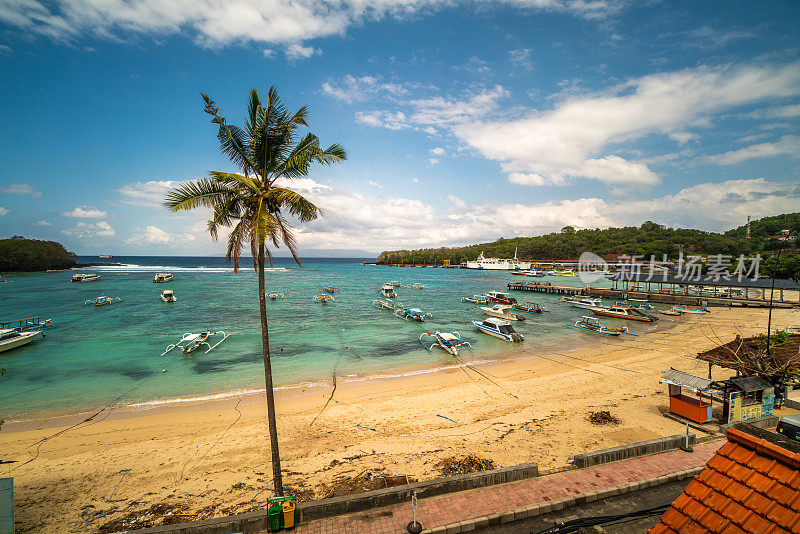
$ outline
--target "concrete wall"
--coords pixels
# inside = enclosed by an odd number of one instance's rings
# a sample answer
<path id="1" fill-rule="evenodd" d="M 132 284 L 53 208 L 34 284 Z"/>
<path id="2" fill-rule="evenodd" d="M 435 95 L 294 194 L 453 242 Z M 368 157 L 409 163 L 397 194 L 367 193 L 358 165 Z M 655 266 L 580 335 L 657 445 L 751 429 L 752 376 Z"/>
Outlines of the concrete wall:
<path id="1" fill-rule="evenodd" d="M 584 453 L 574 456 L 573 465 L 577 468 L 582 468 L 604 463 L 676 449 L 685 444 L 685 434 L 670 436 L 591 452 Z M 689 433 L 689 440 L 690 445 L 694 444 L 696 439 L 695 434 Z"/>
<path id="2" fill-rule="evenodd" d="M 538 465 L 530 463 L 500 469 L 436 479 L 358 494 L 319 500 L 298 504 L 296 522 L 307 522 L 315 519 L 366 510 L 410 501 L 412 491 L 416 491 L 418 497 L 422 498 L 485 486 L 515 481 L 538 476 Z M 189 523 L 144 529 L 136 531 L 141 533 L 204 534 L 222 534 L 240 531 L 264 530 L 267 526 L 267 512 L 265 508 L 260 511 Z"/>

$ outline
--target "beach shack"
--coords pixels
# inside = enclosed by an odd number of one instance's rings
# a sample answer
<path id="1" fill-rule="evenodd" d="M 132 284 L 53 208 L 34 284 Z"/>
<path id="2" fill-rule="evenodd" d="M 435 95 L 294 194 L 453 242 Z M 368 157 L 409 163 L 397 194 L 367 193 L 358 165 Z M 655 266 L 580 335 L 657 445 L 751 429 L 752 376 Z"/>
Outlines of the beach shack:
<path id="1" fill-rule="evenodd" d="M 774 401 L 774 387 L 766 380 L 758 376 L 747 376 L 745 377 L 734 377 L 720 383 L 725 402 L 723 408 L 723 422 L 731 423 L 773 415 Z"/>
<path id="2" fill-rule="evenodd" d="M 670 412 L 698 423 L 704 423 L 712 421 L 713 380 L 699 377 L 671 368 L 662 374 L 661 383 L 668 384 L 668 390 L 670 406 Z M 696 396 L 684 394 L 684 390 L 694 393 Z M 708 403 L 704 399 L 704 394 L 708 398 Z"/>

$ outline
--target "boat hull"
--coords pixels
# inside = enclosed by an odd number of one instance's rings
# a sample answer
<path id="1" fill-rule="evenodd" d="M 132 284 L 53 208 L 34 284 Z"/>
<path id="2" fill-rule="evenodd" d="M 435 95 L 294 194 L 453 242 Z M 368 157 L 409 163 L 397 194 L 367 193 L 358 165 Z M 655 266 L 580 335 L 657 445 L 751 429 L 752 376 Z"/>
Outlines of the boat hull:
<path id="1" fill-rule="evenodd" d="M 6 342 L 0 342 L 0 353 L 24 346 L 33 341 L 40 332 L 27 332 L 23 333 L 20 337 L 10 340 Z"/>
<path id="2" fill-rule="evenodd" d="M 507 342 L 520 342 L 524 340 L 521 334 L 517 334 L 514 336 L 508 334 L 504 334 L 495 330 L 488 328 L 481 323 L 473 321 L 473 325 L 477 327 L 482 332 Z"/>
<path id="3" fill-rule="evenodd" d="M 648 316 L 629 315 L 613 312 L 607 309 L 603 308 L 589 308 L 594 314 L 607 317 L 630 320 L 647 323 L 654 322 L 654 319 Z"/>

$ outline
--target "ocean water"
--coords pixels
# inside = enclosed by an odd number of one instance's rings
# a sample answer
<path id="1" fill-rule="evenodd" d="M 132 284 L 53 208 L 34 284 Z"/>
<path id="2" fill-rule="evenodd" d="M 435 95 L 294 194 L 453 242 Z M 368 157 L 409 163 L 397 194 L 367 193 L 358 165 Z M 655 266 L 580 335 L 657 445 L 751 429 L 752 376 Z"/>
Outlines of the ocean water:
<path id="1" fill-rule="evenodd" d="M 7 373 L 0 380 L 0 417 L 22 418 L 44 411 L 74 412 L 114 401 L 127 404 L 158 403 L 167 400 L 264 387 L 256 276 L 248 259 L 237 274 L 223 258 L 151 257 L 80 258 L 80 262 L 113 262 L 122 264 L 54 272 L 8 275 L 13 282 L 0 285 L 0 321 L 38 315 L 54 321 L 59 327 L 45 330 L 46 337 L 16 350 L 0 353 L 0 365 Z M 524 343 L 512 345 L 478 332 L 470 322 L 486 316 L 472 304 L 459 302 L 458 298 L 492 290 L 504 290 L 507 282 L 521 279 L 508 273 L 457 269 L 405 268 L 362 265 L 362 259 L 307 259 L 302 267 L 280 257 L 267 273 L 267 291 L 284 292 L 285 300 L 267 301 L 273 371 L 276 384 L 283 387 L 329 380 L 334 372 L 343 381 L 423 372 L 456 364 L 453 358 L 441 350 L 427 351 L 417 342 L 421 332 L 458 331 L 475 349 L 462 351 L 464 361 L 479 361 L 518 357 L 520 348 L 531 356 L 605 342 L 604 338 L 567 327 L 584 313 L 561 302 L 559 296 L 516 292 L 519 301 L 535 301 L 549 308 L 551 313 L 527 315 L 529 320 L 513 324 L 525 337 Z M 372 305 L 385 281 L 427 285 L 427 289 L 397 288 L 398 301 L 434 315 L 424 323 L 406 321 Z M 164 356 L 159 355 L 186 332 L 223 331 L 233 335 L 207 355 L 204 348 L 186 356 L 177 349 Z M 334 302 L 319 304 L 311 300 L 324 284 L 338 287 Z M 121 302 L 104 307 L 82 306 L 85 300 L 101 295 L 122 298 Z M 99 282 L 70 283 L 74 272 L 98 272 Z M 161 271 L 174 272 L 174 280 L 165 284 L 152 284 L 153 274 Z M 563 285 L 580 285 L 578 278 L 550 277 L 541 280 Z M 160 291 L 172 288 L 179 301 L 166 304 L 159 299 Z M 633 331 L 648 329 L 645 325 L 634 324 Z"/>

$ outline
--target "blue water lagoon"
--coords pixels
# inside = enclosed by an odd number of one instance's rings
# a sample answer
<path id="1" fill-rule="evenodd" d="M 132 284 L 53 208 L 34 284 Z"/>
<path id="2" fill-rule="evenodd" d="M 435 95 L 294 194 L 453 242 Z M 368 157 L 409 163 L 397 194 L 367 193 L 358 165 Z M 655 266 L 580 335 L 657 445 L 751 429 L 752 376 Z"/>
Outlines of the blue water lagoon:
<path id="1" fill-rule="evenodd" d="M 238 274 L 223 258 L 151 257 L 82 258 L 78 261 L 118 263 L 69 271 L 9 275 L 10 283 L 0 284 L 0 321 L 35 316 L 51 319 L 58 326 L 44 331 L 46 337 L 26 346 L 0 354 L 0 366 L 7 370 L 0 382 L 0 416 L 22 419 L 40 412 L 75 412 L 114 401 L 129 404 L 151 404 L 263 388 L 263 371 L 256 277 L 249 258 L 242 262 Z M 307 259 L 302 267 L 280 257 L 267 272 L 267 291 L 282 292 L 285 298 L 267 301 L 273 371 L 276 384 L 284 388 L 330 380 L 334 372 L 343 382 L 427 372 L 458 364 L 453 357 L 441 350 L 426 351 L 417 340 L 422 332 L 458 331 L 475 349 L 461 351 L 461 359 L 471 362 L 534 356 L 604 342 L 565 326 L 584 314 L 553 295 L 517 294 L 518 301 L 536 301 L 551 310 L 513 325 L 525 338 L 524 343 L 512 345 L 478 332 L 470 322 L 487 317 L 473 304 L 459 301 L 459 297 L 503 289 L 516 277 L 507 272 L 363 265 L 361 259 Z M 388 310 L 374 307 L 382 283 L 397 280 L 397 302 L 433 315 L 423 323 L 403 320 Z M 205 347 L 186 355 L 176 349 L 161 357 L 162 352 L 186 333 L 207 331 L 233 334 L 209 353 Z M 111 306 L 83 306 L 85 301 L 102 295 L 122 299 Z M 312 300 L 324 286 L 335 286 L 334 300 L 322 304 Z M 99 273 L 97 282 L 71 283 L 71 277 L 78 272 Z M 166 284 L 153 284 L 157 272 L 172 272 L 175 278 Z M 159 296 L 163 289 L 173 290 L 178 302 L 164 303 Z M 548 278 L 554 284 L 581 284 L 577 278 Z"/>

